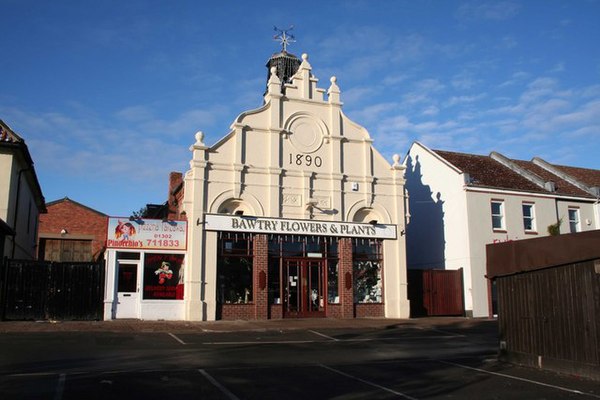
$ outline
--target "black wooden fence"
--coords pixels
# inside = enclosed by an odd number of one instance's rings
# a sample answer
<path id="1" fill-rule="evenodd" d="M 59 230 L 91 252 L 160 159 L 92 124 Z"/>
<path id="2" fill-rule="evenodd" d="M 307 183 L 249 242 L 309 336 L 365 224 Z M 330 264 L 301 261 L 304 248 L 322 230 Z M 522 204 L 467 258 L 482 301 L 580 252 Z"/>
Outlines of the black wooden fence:
<path id="1" fill-rule="evenodd" d="M 103 319 L 103 305 L 105 276 L 103 263 L 81 263 L 71 262 L 67 263 L 34 261 L 28 260 L 5 260 L 0 267 L 0 319 L 9 320 L 99 320 Z"/>

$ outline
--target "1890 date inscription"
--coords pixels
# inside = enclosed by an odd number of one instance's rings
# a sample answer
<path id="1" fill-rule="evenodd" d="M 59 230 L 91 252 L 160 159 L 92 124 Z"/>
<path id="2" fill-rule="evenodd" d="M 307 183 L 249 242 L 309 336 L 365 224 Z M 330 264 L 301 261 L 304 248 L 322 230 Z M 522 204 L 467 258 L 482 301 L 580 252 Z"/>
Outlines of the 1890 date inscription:
<path id="1" fill-rule="evenodd" d="M 314 156 L 302 154 L 297 154 L 289 153 L 289 164 L 292 165 L 302 166 L 306 166 L 311 167 L 309 166 L 321 167 L 323 162 L 322 158 L 319 156 Z"/>

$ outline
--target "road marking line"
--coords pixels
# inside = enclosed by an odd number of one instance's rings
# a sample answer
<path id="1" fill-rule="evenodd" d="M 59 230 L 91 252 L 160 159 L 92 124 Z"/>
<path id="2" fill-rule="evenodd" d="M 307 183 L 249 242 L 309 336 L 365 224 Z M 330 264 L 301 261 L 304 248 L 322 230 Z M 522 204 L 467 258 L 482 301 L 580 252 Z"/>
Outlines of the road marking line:
<path id="1" fill-rule="evenodd" d="M 181 344 L 184 345 L 186 345 L 186 343 L 175 335 L 169 332 L 168 335 L 169 335 Z"/>
<path id="2" fill-rule="evenodd" d="M 584 392 L 577 390 L 554 385 L 536 381 L 530 380 L 528 379 L 510 375 L 486 370 L 468 366 L 447 361 L 441 360 L 435 360 L 435 361 L 446 364 L 458 367 L 488 374 L 516 380 L 525 382 L 537 385 L 542 386 L 548 387 L 560 390 L 575 394 L 584 395 L 596 398 L 600 398 L 600 396 L 589 393 Z"/>
<path id="3" fill-rule="evenodd" d="M 466 337 L 466 335 L 444 330 L 433 328 L 417 327 L 417 329 L 424 331 L 432 331 L 441 333 L 450 337 Z"/>
<path id="4" fill-rule="evenodd" d="M 410 400 L 418 400 L 415 398 L 405 394 L 369 381 L 363 379 L 343 372 L 339 370 L 327 366 L 319 363 L 319 366 L 341 375 L 358 381 L 380 389 L 396 395 Z"/>
<path id="5" fill-rule="evenodd" d="M 241 400 L 236 396 L 224 386 L 222 385 L 214 378 L 203 369 L 199 369 L 198 371 L 216 387 L 231 400 Z"/>
<path id="6" fill-rule="evenodd" d="M 321 333 L 313 330 L 307 330 L 310 332 L 322 337 L 335 341 L 339 341 L 340 340 L 327 335 Z"/>
<path id="7" fill-rule="evenodd" d="M 54 400 L 62 400 L 63 396 L 65 383 L 66 379 L 66 375 L 67 374 L 63 373 L 59 375 L 59 377 L 58 381 L 54 398 Z"/>
<path id="8" fill-rule="evenodd" d="M 410 339 L 412 340 L 427 339 L 450 339 L 454 337 L 450 336 L 403 336 L 405 337 L 385 338 L 365 338 L 343 339 L 339 339 L 331 338 L 332 341 L 341 342 L 365 342 L 388 341 L 398 341 Z M 236 345 L 259 344 L 295 344 L 318 343 L 329 343 L 327 342 L 312 340 L 307 340 L 285 341 L 243 341 L 221 342 L 203 342 L 202 345 Z"/>

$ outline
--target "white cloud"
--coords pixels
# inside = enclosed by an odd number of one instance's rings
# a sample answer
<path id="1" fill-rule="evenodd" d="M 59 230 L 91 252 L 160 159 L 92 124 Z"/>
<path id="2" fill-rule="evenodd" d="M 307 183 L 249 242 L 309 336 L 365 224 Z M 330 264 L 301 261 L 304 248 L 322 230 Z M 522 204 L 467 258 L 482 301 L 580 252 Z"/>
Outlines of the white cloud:
<path id="1" fill-rule="evenodd" d="M 482 93 L 480 94 L 467 96 L 469 95 L 457 96 L 453 96 L 444 103 L 444 106 L 449 107 L 476 102 L 486 97 L 486 93 Z"/>
<path id="2" fill-rule="evenodd" d="M 369 123 L 376 122 L 382 119 L 385 115 L 398 108 L 398 104 L 391 102 L 389 103 L 379 103 L 368 106 L 364 108 L 351 111 L 349 113 L 355 121 L 361 124 L 365 124 Z"/>
<path id="3" fill-rule="evenodd" d="M 515 2 L 509 1 L 472 1 L 460 5 L 456 12 L 455 16 L 462 21 L 470 21 L 491 20 L 500 21 L 509 19 L 517 15 L 521 6 Z"/>
<path id="4" fill-rule="evenodd" d="M 517 84 L 529 78 L 530 74 L 523 71 L 519 71 L 514 73 L 513 73 L 509 79 L 503 82 L 499 85 L 498 85 L 500 88 L 508 86 L 512 86 Z"/>
<path id="5" fill-rule="evenodd" d="M 432 105 L 424 109 L 421 114 L 424 116 L 435 116 L 440 113 L 438 112 L 440 111 L 438 107 Z"/>
<path id="6" fill-rule="evenodd" d="M 509 50 L 515 48 L 518 44 L 517 39 L 513 36 L 505 36 L 501 38 L 498 47 L 501 49 Z"/>

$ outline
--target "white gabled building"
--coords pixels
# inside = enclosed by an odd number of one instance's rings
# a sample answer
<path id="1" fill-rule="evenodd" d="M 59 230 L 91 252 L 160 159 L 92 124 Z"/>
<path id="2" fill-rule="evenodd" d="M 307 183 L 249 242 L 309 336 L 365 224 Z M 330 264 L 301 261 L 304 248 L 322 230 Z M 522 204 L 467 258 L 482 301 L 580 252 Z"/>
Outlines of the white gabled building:
<path id="1" fill-rule="evenodd" d="M 273 56 L 269 62 L 270 70 L 263 107 L 240 114 L 231 126 L 231 131 L 213 146 L 206 145 L 202 134 L 197 134 L 189 170 L 185 176 L 184 210 L 189 220 L 185 286 L 186 310 L 185 318 L 190 320 L 235 319 L 255 319 L 322 316 L 344 318 L 371 316 L 400 318 L 409 316 L 406 275 L 404 231 L 405 209 L 403 168 L 397 155 L 392 165 L 381 156 L 365 128 L 347 118 L 342 111 L 341 93 L 334 76 L 327 90 L 319 88 L 306 54 L 301 60 L 284 51 Z"/>
<path id="2" fill-rule="evenodd" d="M 188 320 L 241 319 L 272 319 L 302 317 L 323 317 L 340 318 L 373 317 L 409 318 L 406 268 L 404 167 L 396 154 L 390 164 L 373 146 L 373 141 L 365 128 L 352 121 L 342 111 L 341 92 L 333 76 L 327 90 L 319 88 L 306 54 L 299 59 L 285 50 L 270 57 L 267 87 L 261 108 L 240 113 L 228 133 L 213 146 L 205 145 L 203 133 L 197 133 L 191 151 L 190 169 L 185 175 L 182 189 L 167 202 L 168 215 L 187 220 L 187 235 L 177 236 L 165 230 L 183 227 L 183 221 L 131 221 L 116 218 L 109 221 L 108 238 L 109 292 L 105 307 L 107 318 L 183 319 Z"/>
<path id="3" fill-rule="evenodd" d="M 496 152 L 486 156 L 433 150 L 415 141 L 404 160 L 406 185 L 409 195 L 410 223 L 407 228 L 407 268 L 424 270 L 435 269 L 454 270 L 463 269 L 464 309 L 466 315 L 485 317 L 492 313 L 492 289 L 485 276 L 486 266 L 485 245 L 548 235 L 548 227 L 560 221 L 560 233 L 599 229 L 598 206 L 598 188 L 600 184 L 600 171 L 578 168 L 557 166 L 536 158 L 531 161 L 511 160 Z"/>

